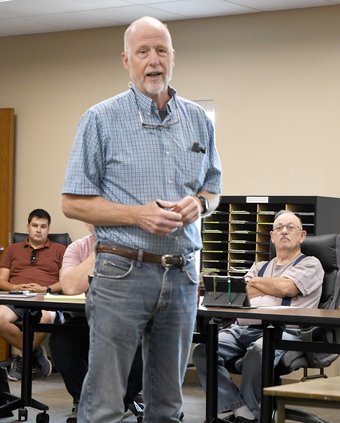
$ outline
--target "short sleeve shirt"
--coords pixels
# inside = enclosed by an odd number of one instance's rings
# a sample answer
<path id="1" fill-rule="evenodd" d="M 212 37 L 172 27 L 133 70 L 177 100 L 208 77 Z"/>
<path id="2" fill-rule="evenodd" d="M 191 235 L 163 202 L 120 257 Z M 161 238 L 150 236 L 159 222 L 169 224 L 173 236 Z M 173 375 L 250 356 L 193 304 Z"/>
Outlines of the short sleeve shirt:
<path id="1" fill-rule="evenodd" d="M 63 257 L 66 247 L 63 245 L 58 243 L 52 242 L 48 240 L 42 248 L 36 250 L 36 262 L 32 264 L 31 261 L 32 247 L 26 242 L 20 242 L 12 244 L 7 248 L 2 258 L 0 265 L 1 268 L 5 268 L 10 270 L 10 275 L 9 282 L 15 285 L 25 283 L 36 283 L 42 286 L 48 286 L 59 281 L 59 273 L 62 263 Z"/>
<path id="2" fill-rule="evenodd" d="M 67 248 L 63 257 L 62 270 L 63 270 L 69 267 L 74 267 L 80 264 L 87 259 L 94 250 L 95 244 L 95 240 L 92 235 L 88 235 L 71 243 Z"/>
<path id="3" fill-rule="evenodd" d="M 263 277 L 285 277 L 293 281 L 300 293 L 291 299 L 291 306 L 303 308 L 317 308 L 321 296 L 324 271 L 320 262 L 315 256 L 306 256 L 294 266 L 295 259 L 290 263 L 286 265 L 276 265 L 276 258 L 272 259 L 265 270 Z M 276 306 L 281 305 L 282 298 L 275 297 L 268 295 L 252 298 L 250 303 L 255 306 Z M 245 276 L 245 280 L 258 276 L 259 271 L 266 262 L 255 262 Z"/>
<path id="4" fill-rule="evenodd" d="M 160 199 L 175 202 L 186 196 L 194 195 L 202 189 L 216 194 L 221 192 L 221 165 L 214 141 L 214 129 L 212 123 L 202 108 L 195 103 L 173 95 L 167 105 L 167 117 L 162 121 L 155 103 L 134 87 L 131 89 L 92 107 L 85 113 L 80 122 L 64 181 L 63 193 L 87 196 L 99 196 L 114 202 L 127 205 L 142 205 Z M 201 248 L 203 244 L 197 227 L 194 223 L 178 229 L 167 237 L 149 233 L 136 226 L 95 227 L 95 238 L 100 241 L 104 240 L 157 254 L 184 254 Z M 167 127 L 149 128 L 142 125 L 142 121 L 153 125 L 177 122 Z"/>

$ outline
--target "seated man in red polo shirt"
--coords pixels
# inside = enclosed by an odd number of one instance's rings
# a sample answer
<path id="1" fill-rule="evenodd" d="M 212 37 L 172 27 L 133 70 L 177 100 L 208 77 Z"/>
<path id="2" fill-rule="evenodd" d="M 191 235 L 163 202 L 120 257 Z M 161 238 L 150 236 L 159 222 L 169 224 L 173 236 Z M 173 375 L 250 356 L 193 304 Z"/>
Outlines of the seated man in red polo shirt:
<path id="1" fill-rule="evenodd" d="M 5 291 L 26 290 L 39 293 L 54 292 L 60 292 L 59 272 L 66 246 L 50 241 L 48 237 L 51 219 L 49 213 L 41 209 L 36 209 L 29 214 L 27 227 L 28 235 L 27 241 L 15 243 L 9 246 L 5 252 L 0 263 L 0 289 Z M 24 310 L 7 305 L 0 305 L 0 334 L 9 344 L 14 346 L 21 351 L 23 341 L 21 332 L 15 323 L 23 317 Z M 50 375 L 52 366 L 46 355 L 44 348 L 40 345 L 46 335 L 45 333 L 35 333 L 33 344 L 33 360 L 34 371 L 39 373 L 46 377 Z M 22 359 L 20 355 L 13 360 L 9 373 L 9 378 L 16 381 L 21 380 L 22 368 Z M 51 323 L 52 317 L 50 311 L 42 311 L 41 323 Z"/>

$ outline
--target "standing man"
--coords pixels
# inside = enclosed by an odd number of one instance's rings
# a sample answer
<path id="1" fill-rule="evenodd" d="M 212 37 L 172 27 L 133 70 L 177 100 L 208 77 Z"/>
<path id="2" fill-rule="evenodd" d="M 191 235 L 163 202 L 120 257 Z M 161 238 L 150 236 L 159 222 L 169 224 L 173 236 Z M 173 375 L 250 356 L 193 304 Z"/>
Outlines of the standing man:
<path id="1" fill-rule="evenodd" d="M 195 269 L 195 251 L 201 248 L 201 237 L 194 222 L 202 215 L 212 211 L 218 206 L 221 174 L 220 163 L 214 143 L 214 130 L 212 124 L 201 107 L 176 95 L 175 90 L 169 86 L 174 64 L 174 53 L 170 33 L 164 24 L 152 17 L 144 17 L 132 23 L 125 32 L 122 61 L 131 78 L 130 89 L 89 109 L 81 120 L 66 174 L 63 192 L 63 210 L 66 216 L 95 224 L 96 244 L 96 266 L 87 301 L 87 311 L 90 329 L 89 369 L 84 382 L 78 415 L 78 423 L 120 423 L 124 410 L 123 399 L 131 366 L 138 343 L 143 337 L 143 394 L 145 405 L 144 423 L 173 423 L 179 421 L 182 405 L 181 389 L 189 353 L 196 313 L 198 279 Z"/>
<path id="2" fill-rule="evenodd" d="M 38 293 L 55 292 L 60 292 L 59 272 L 66 247 L 60 243 L 51 242 L 48 238 L 51 220 L 49 213 L 42 209 L 35 209 L 29 214 L 27 228 L 28 236 L 27 241 L 14 243 L 7 248 L 0 263 L 0 290 L 8 291 L 19 290 L 27 290 Z M 0 305 L 0 334 L 9 344 L 14 346 L 21 351 L 23 341 L 21 331 L 15 323 L 24 317 L 24 310 L 10 305 Z M 46 355 L 44 348 L 40 346 L 47 333 L 35 333 L 33 343 L 33 355 L 34 365 L 44 377 L 51 375 L 52 366 Z M 9 378 L 16 381 L 21 380 L 22 370 L 22 358 L 19 354 L 13 361 L 9 373 Z M 47 311 L 42 311 L 41 323 L 51 323 L 51 313 Z"/>

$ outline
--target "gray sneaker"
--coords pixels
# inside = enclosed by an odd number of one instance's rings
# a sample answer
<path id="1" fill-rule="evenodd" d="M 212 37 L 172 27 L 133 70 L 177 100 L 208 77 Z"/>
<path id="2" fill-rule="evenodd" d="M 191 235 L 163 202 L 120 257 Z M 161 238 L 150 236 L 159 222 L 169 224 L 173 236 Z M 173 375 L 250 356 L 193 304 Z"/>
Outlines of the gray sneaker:
<path id="1" fill-rule="evenodd" d="M 33 352 L 33 367 L 38 369 L 40 374 L 45 377 L 47 377 L 51 374 L 52 370 L 52 365 L 46 354 L 44 347 L 40 346 Z M 36 375 L 35 371 L 34 374 Z"/>
<path id="2" fill-rule="evenodd" d="M 10 369 L 8 375 L 8 379 L 12 381 L 21 381 L 22 377 L 22 368 L 23 366 L 22 359 L 20 356 L 16 356 L 13 360 L 11 364 Z"/>

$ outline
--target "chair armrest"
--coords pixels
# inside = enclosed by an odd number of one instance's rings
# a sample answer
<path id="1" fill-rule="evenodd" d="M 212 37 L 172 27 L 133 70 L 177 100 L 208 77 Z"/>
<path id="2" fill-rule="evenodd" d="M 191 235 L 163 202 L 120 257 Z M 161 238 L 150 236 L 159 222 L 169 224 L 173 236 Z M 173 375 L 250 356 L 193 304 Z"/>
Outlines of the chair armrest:
<path id="1" fill-rule="evenodd" d="M 314 326 L 310 327 L 302 328 L 301 330 L 300 339 L 306 342 L 311 342 L 315 341 L 322 342 L 331 343 L 335 342 L 336 336 L 335 332 L 333 329 L 329 329 L 321 328 L 317 326 Z"/>
<path id="2" fill-rule="evenodd" d="M 311 342 L 317 342 L 332 343 L 336 342 L 337 336 L 337 332 L 333 329 L 329 329 L 321 328 L 317 326 L 306 328 L 302 328 L 300 337 L 302 341 Z M 331 363 L 337 359 L 338 355 L 336 354 L 324 353 L 306 352 L 305 354 L 309 368 L 323 368 L 328 367 Z"/>

